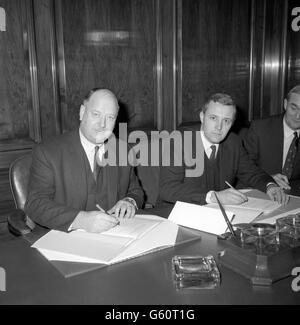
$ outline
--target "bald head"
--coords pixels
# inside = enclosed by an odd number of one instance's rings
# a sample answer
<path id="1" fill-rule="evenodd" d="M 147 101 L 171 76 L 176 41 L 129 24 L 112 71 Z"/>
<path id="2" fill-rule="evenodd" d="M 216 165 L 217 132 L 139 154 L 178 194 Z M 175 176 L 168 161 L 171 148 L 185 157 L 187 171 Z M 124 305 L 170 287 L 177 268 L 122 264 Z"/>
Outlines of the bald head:
<path id="1" fill-rule="evenodd" d="M 84 98 L 83 104 L 86 105 L 87 102 L 94 101 L 98 101 L 103 99 L 106 98 L 109 100 L 110 100 L 115 103 L 116 107 L 119 108 L 118 103 L 118 101 L 114 93 L 108 89 L 95 88 L 89 91 L 89 92 Z"/>
<path id="2" fill-rule="evenodd" d="M 106 89 L 92 89 L 89 93 L 85 98 L 80 108 L 80 129 L 83 135 L 91 142 L 95 144 L 101 144 L 110 137 L 113 131 L 118 113 L 119 108 L 118 101 L 116 97 L 110 90 Z"/>

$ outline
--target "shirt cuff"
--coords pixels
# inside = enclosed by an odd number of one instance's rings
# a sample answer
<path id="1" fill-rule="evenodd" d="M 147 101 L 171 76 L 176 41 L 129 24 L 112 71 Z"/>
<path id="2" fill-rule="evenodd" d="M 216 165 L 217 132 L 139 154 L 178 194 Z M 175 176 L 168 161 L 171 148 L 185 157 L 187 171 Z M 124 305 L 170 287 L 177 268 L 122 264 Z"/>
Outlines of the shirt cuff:
<path id="1" fill-rule="evenodd" d="M 138 210 L 138 207 L 136 202 L 133 198 L 127 197 L 123 198 L 122 200 L 129 202 L 134 205 L 135 209 Z"/>
<path id="2" fill-rule="evenodd" d="M 278 184 L 274 182 L 269 182 L 268 184 L 267 182 L 266 189 L 266 193 L 267 191 L 269 186 L 274 186 L 278 187 Z"/>
<path id="3" fill-rule="evenodd" d="M 213 203 L 212 198 L 211 200 L 212 194 L 215 192 L 213 191 L 209 191 L 206 195 L 206 200 L 205 198 L 206 202 L 206 203 L 210 204 L 208 203 Z"/>

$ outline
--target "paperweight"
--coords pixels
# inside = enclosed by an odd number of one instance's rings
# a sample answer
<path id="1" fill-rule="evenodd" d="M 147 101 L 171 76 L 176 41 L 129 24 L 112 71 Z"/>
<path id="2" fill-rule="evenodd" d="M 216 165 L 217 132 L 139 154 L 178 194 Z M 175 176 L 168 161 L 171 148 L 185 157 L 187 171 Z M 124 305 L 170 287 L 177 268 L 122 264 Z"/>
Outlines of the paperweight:
<path id="1" fill-rule="evenodd" d="M 210 255 L 205 257 L 201 256 L 174 256 L 172 259 L 172 268 L 173 278 L 176 289 L 211 289 L 215 288 L 220 285 L 220 273 L 217 266 L 213 256 Z"/>

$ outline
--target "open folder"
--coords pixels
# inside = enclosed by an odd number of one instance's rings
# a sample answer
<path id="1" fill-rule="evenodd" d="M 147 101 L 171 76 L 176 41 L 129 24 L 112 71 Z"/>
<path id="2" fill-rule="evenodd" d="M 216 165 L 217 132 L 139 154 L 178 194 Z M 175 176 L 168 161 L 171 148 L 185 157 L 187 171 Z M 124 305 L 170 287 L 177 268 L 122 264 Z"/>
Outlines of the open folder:
<path id="1" fill-rule="evenodd" d="M 52 230 L 45 235 L 31 246 L 37 248 L 48 260 L 53 261 L 78 262 L 89 263 L 112 264 L 159 249 L 175 245 L 178 230 L 178 226 L 169 220 L 153 215 L 136 215 L 135 218 L 127 220 L 123 223 L 105 232 L 98 234 L 76 231 L 68 233 Z"/>

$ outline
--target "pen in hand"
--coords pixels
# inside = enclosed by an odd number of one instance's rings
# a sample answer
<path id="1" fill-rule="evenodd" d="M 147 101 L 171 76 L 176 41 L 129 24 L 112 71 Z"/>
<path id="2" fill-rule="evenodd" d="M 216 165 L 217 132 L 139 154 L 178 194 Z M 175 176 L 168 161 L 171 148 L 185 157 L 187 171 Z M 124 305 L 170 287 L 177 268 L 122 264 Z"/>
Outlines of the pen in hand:
<path id="1" fill-rule="evenodd" d="M 101 208 L 99 204 L 96 204 L 97 209 L 104 213 L 106 213 L 106 211 L 102 208 Z M 114 217 L 117 222 L 116 226 L 117 225 L 121 224 L 120 223 L 120 220 L 116 217 L 112 215 L 114 214 L 109 214 L 113 217 Z"/>
<path id="2" fill-rule="evenodd" d="M 106 213 L 106 211 L 105 210 L 101 208 L 99 204 L 96 204 L 97 209 L 104 213 Z"/>
<path id="3" fill-rule="evenodd" d="M 248 197 L 241 192 L 234 188 L 229 182 L 225 181 L 225 184 L 231 188 L 232 189 L 236 191 L 242 195 L 244 197 L 245 201 L 248 201 Z"/>

